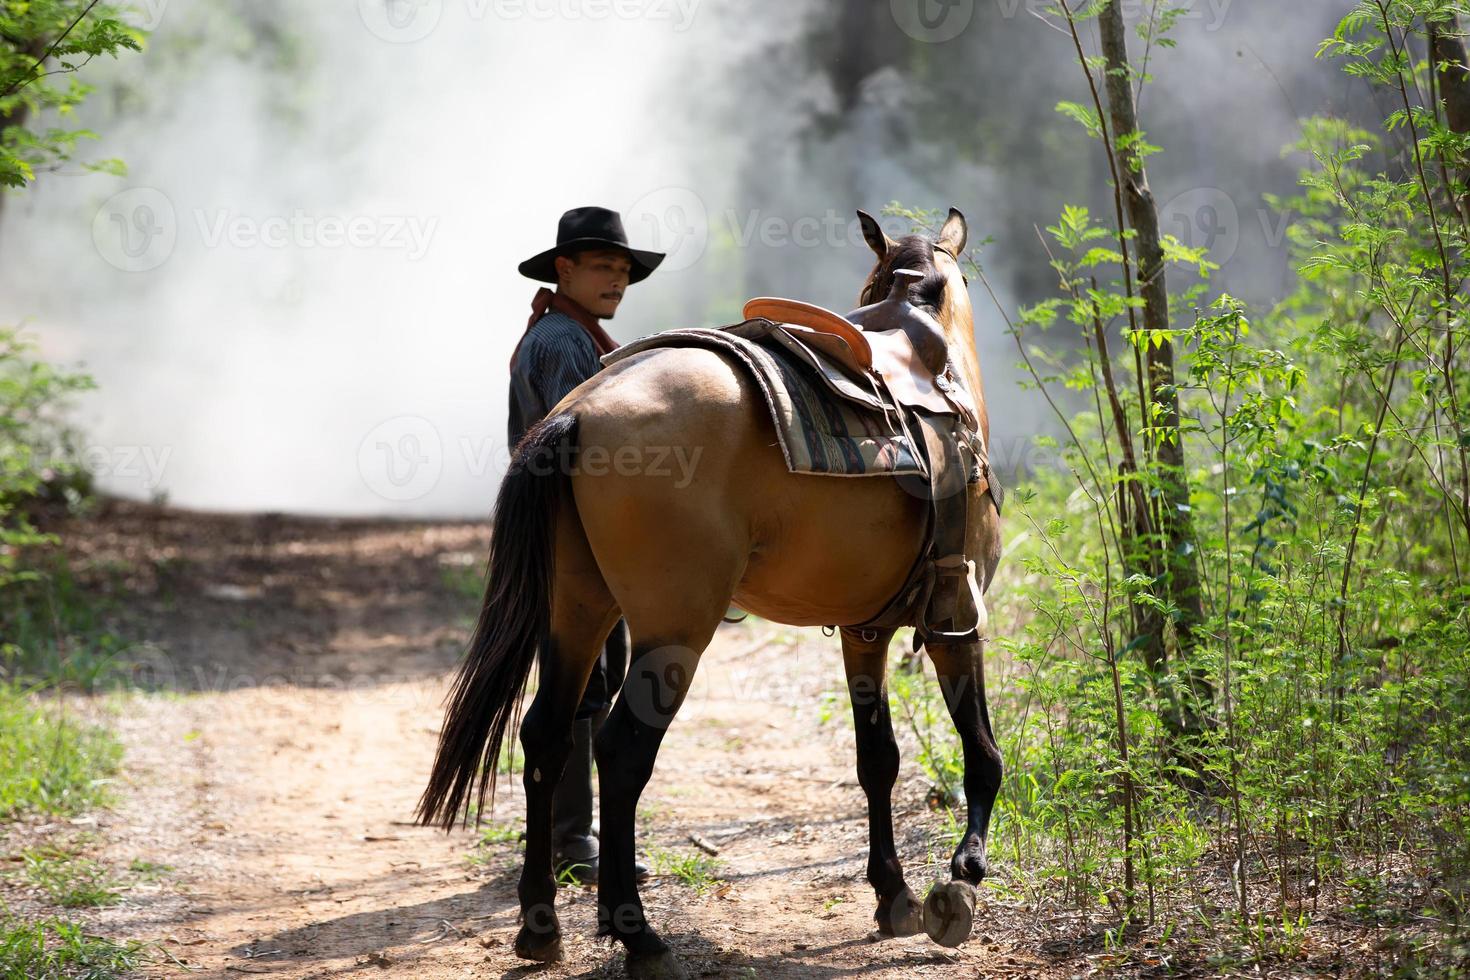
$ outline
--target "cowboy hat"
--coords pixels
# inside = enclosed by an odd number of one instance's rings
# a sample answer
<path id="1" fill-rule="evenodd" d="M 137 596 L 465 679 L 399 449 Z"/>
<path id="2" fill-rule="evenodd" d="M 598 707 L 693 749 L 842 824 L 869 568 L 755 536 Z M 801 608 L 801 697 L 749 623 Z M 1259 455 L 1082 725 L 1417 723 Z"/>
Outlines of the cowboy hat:
<path id="1" fill-rule="evenodd" d="M 538 281 L 553 283 L 558 281 L 555 265 L 555 257 L 598 248 L 612 248 L 628 253 L 632 266 L 629 273 L 629 284 L 637 283 L 648 277 L 666 256 L 661 253 L 630 248 L 619 213 L 600 207 L 590 206 L 570 210 L 564 213 L 559 221 L 556 245 L 519 264 L 521 274 Z"/>

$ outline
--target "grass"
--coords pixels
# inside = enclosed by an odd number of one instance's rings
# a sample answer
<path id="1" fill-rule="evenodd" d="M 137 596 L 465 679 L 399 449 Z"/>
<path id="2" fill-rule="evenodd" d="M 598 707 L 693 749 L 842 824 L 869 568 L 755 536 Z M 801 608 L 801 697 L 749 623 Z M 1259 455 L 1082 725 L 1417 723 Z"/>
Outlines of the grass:
<path id="1" fill-rule="evenodd" d="M 477 846 L 486 846 L 516 842 L 522 839 L 524 835 L 519 829 L 506 824 L 494 824 L 483 828 L 480 832 L 480 839 Z"/>
<path id="2" fill-rule="evenodd" d="M 662 848 L 654 848 L 649 851 L 653 872 L 672 877 L 682 884 L 694 890 L 697 894 L 702 895 L 716 887 L 722 880 L 717 876 L 721 867 L 720 862 L 703 854 L 691 853 L 685 854 Z"/>
<path id="3" fill-rule="evenodd" d="M 116 769 L 122 749 L 107 731 L 77 722 L 50 706 L 39 706 L 17 685 L 0 683 L 0 820 L 12 819 L 28 811 L 69 817 L 106 801 L 106 780 Z"/>
<path id="4" fill-rule="evenodd" d="M 474 848 L 467 856 L 466 860 L 473 867 L 484 867 L 502 853 L 491 849 L 507 844 L 519 844 L 525 835 L 517 828 L 507 824 L 495 823 L 483 827 L 479 832 L 479 837 Z"/>
<path id="5" fill-rule="evenodd" d="M 103 619 L 109 604 L 79 583 L 64 559 L 55 558 L 23 580 L 9 583 L 0 594 L 0 654 L 0 681 L 38 681 L 50 686 L 93 692 L 127 669 L 128 642 L 106 628 Z M 109 567 L 101 570 L 114 579 L 124 576 L 125 568 Z"/>
<path id="6" fill-rule="evenodd" d="M 481 563 L 470 565 L 443 565 L 440 570 L 441 583 L 451 593 L 464 599 L 477 602 L 483 598 L 484 590 L 484 569 Z"/>
<path id="7" fill-rule="evenodd" d="M 120 900 L 121 895 L 116 883 L 104 866 L 69 849 L 53 845 L 27 850 L 22 853 L 24 878 L 32 885 L 42 890 L 52 904 L 65 908 L 86 908 L 110 906 Z"/>
<path id="8" fill-rule="evenodd" d="M 139 858 L 132 861 L 128 867 L 128 871 L 136 876 L 140 882 L 156 882 L 160 880 L 166 875 L 174 870 L 172 865 L 153 862 Z"/>
<path id="9" fill-rule="evenodd" d="M 133 942 L 122 944 L 105 938 L 89 935 L 78 925 L 53 919 L 33 922 L 0 919 L 0 980 L 110 980 L 132 972 L 141 965 L 141 944 Z"/>

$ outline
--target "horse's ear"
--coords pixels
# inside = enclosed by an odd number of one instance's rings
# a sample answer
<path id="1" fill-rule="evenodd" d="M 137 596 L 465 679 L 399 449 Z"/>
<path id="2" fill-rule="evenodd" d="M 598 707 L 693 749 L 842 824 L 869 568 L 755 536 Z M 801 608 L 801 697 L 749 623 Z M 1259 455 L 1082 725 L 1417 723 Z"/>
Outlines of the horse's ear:
<path id="1" fill-rule="evenodd" d="M 951 208 L 948 217 L 939 234 L 938 243 L 957 257 L 963 254 L 967 241 L 968 232 L 966 219 L 958 209 Z"/>
<path id="2" fill-rule="evenodd" d="M 879 224 L 871 215 L 861 209 L 857 213 L 865 239 L 880 260 L 884 260 L 897 243 L 888 237 Z"/>

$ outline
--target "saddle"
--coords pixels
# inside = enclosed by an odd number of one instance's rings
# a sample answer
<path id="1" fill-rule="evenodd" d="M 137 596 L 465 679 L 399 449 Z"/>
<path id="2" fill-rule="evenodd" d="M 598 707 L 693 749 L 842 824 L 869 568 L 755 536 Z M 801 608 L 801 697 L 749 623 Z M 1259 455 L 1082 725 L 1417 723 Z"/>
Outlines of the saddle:
<path id="1" fill-rule="evenodd" d="M 747 320 L 760 319 L 778 324 L 797 341 L 861 377 L 875 375 L 898 403 L 942 414 L 959 412 L 971 429 L 979 428 L 974 403 L 948 363 L 947 346 L 941 326 L 929 314 L 907 302 L 907 292 L 912 280 L 923 275 L 909 270 L 897 270 L 893 289 L 885 300 L 843 316 L 822 307 L 794 300 L 769 297 L 751 299 L 742 310 Z"/>
<path id="2" fill-rule="evenodd" d="M 942 327 L 933 317 L 906 301 L 911 281 L 923 274 L 899 269 L 888 298 L 843 316 L 821 307 L 789 299 L 766 297 L 750 300 L 743 309 L 746 321 L 723 329 L 745 339 L 780 345 L 817 373 L 838 396 L 870 408 L 895 409 L 896 423 L 923 457 L 923 478 L 898 477 L 905 487 L 928 501 L 926 544 L 901 590 L 878 615 L 862 624 L 844 624 L 843 628 L 860 632 L 914 625 L 914 648 L 925 642 L 974 642 L 985 627 L 986 614 L 974 559 L 965 554 L 970 517 L 968 488 L 978 483 L 1000 508 L 1001 494 L 990 470 L 975 403 L 950 362 Z"/>

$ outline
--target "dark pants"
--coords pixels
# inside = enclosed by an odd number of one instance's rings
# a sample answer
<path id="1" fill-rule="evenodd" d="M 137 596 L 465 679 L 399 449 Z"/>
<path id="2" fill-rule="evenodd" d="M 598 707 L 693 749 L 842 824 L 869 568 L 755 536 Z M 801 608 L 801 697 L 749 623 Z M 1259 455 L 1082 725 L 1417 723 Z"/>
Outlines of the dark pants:
<path id="1" fill-rule="evenodd" d="M 572 749 L 553 798 L 553 846 L 560 854 L 564 849 L 576 852 L 573 856 L 580 860 L 597 853 L 591 842 L 593 821 L 592 742 L 622 685 L 627 671 L 630 643 L 626 622 L 620 619 L 609 635 L 604 648 L 593 668 L 581 701 L 574 716 Z"/>
<path id="2" fill-rule="evenodd" d="M 597 661 L 594 665 L 581 701 L 574 717 L 579 721 L 591 719 L 599 715 L 605 716 L 621 687 L 627 671 L 630 645 L 628 628 L 625 620 L 619 620 L 614 626 Z"/>

